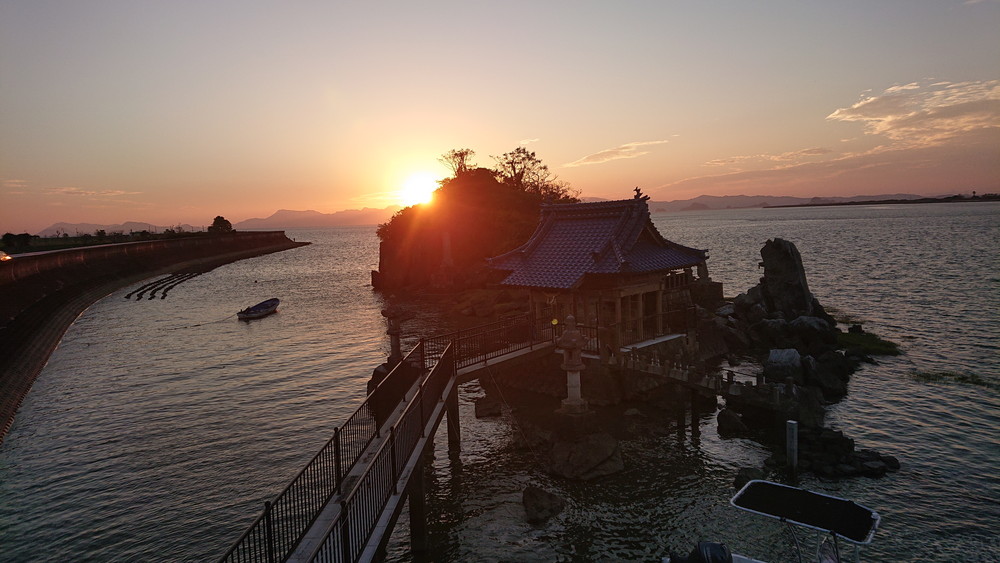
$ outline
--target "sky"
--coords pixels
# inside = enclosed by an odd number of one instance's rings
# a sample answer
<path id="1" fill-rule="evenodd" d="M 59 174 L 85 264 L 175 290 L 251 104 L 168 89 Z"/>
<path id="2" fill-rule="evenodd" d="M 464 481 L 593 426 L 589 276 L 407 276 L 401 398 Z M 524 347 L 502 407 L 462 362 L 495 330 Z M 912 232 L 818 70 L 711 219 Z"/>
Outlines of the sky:
<path id="1" fill-rule="evenodd" d="M 0 0 L 0 232 L 37 232 L 56 222 L 185 224 L 206 225 L 218 214 L 235 222 L 285 209 L 325 212 L 405 203 L 402 191 L 416 177 L 444 178 L 449 172 L 437 159 L 451 149 L 471 148 L 479 166 L 494 167 L 494 157 L 524 145 L 584 197 L 628 198 L 638 186 L 655 200 L 685 199 L 701 195 L 788 195 L 811 197 L 903 193 L 933 195 L 1000 192 L 1000 0 L 797 1 L 438 1 L 76 0 Z"/>

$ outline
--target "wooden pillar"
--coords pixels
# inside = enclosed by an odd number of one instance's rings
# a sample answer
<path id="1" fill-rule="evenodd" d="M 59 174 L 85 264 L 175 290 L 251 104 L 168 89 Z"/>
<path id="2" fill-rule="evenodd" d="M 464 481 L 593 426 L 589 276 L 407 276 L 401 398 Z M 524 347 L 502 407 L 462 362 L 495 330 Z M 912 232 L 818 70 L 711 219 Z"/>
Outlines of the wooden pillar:
<path id="1" fill-rule="evenodd" d="M 448 438 L 449 442 L 449 450 L 456 452 L 461 450 L 461 439 L 459 415 L 458 387 L 457 382 L 452 391 L 449 395 L 446 400 Z"/>
<path id="2" fill-rule="evenodd" d="M 411 550 L 416 555 L 426 552 L 429 546 L 427 528 L 427 519 L 424 482 L 425 456 L 421 456 L 410 478 L 407 491 L 409 508 Z"/>
<path id="3" fill-rule="evenodd" d="M 656 316 L 656 326 L 657 336 L 662 336 L 665 332 L 663 324 L 663 290 L 661 289 L 656 291 L 656 302 L 655 306 L 656 308 L 655 312 Z"/>
<path id="4" fill-rule="evenodd" d="M 691 418 L 691 432 L 692 438 L 700 436 L 699 413 L 698 397 L 696 392 L 690 390 L 689 394 L 690 398 Z"/>

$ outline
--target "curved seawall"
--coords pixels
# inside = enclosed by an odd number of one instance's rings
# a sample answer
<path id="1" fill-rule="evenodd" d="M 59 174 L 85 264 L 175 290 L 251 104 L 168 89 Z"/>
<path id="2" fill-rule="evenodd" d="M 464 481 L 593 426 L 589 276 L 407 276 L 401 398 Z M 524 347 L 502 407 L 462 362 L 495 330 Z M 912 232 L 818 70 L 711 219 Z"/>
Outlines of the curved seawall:
<path id="1" fill-rule="evenodd" d="M 149 277 L 172 272 L 203 272 L 233 261 L 310 244 L 291 241 L 282 231 L 240 232 L 221 235 L 188 237 L 96 246 L 16 256 L 12 260 L 0 263 L 0 443 L 12 423 L 18 407 L 65 332 L 75 319 L 93 303 L 120 288 Z"/>

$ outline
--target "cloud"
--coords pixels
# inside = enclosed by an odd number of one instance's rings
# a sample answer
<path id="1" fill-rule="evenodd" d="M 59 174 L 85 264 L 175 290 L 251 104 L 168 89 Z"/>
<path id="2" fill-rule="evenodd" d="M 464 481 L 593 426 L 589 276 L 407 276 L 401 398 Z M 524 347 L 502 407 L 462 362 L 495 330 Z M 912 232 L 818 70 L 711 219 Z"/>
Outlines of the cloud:
<path id="1" fill-rule="evenodd" d="M 707 166 L 737 166 L 749 162 L 794 162 L 813 157 L 822 156 L 835 152 L 830 149 L 820 147 L 816 147 L 778 154 L 765 154 L 736 156 L 719 159 L 716 159 L 703 163 Z"/>
<path id="2" fill-rule="evenodd" d="M 868 95 L 852 106 L 838 109 L 828 116 L 827 120 L 863 123 L 866 134 L 883 136 L 897 148 L 909 147 L 914 148 L 944 143 L 958 135 L 978 130 L 1000 128 L 1000 80 L 993 81 L 914 83 L 889 88 L 879 95 Z"/>
<path id="3" fill-rule="evenodd" d="M 884 145 L 865 152 L 839 155 L 831 159 L 689 178 L 659 186 L 650 191 L 654 198 L 673 198 L 705 194 L 714 195 L 728 195 L 767 192 L 793 195 L 816 196 L 891 193 L 912 193 L 938 195 L 949 193 L 967 193 L 972 190 L 990 192 L 1000 190 L 1000 159 L 996 158 L 997 130 L 976 130 L 957 134 L 947 142 L 915 148 Z"/>
<path id="4" fill-rule="evenodd" d="M 568 167 L 574 167 L 594 164 L 598 164 L 620 159 L 636 158 L 648 154 L 649 151 L 641 150 L 641 147 L 658 145 L 670 142 L 666 140 L 658 140 L 656 141 L 650 141 L 626 143 L 615 148 L 603 150 L 586 156 L 573 162 L 562 165 Z"/>
<path id="5" fill-rule="evenodd" d="M 27 193 L 28 182 L 20 179 L 6 179 L 2 181 L 2 186 L 7 195 L 22 195 Z"/>
<path id="6" fill-rule="evenodd" d="M 133 192 L 121 190 L 86 190 L 75 187 L 59 187 L 46 190 L 49 193 L 60 195 L 76 196 L 83 197 L 96 197 L 100 198 L 111 197 L 117 197 L 127 195 L 135 195 L 143 192 Z"/>
<path id="7" fill-rule="evenodd" d="M 532 139 L 524 139 L 519 142 L 519 145 L 526 145 L 538 142 L 541 140 L 538 138 L 534 138 Z"/>

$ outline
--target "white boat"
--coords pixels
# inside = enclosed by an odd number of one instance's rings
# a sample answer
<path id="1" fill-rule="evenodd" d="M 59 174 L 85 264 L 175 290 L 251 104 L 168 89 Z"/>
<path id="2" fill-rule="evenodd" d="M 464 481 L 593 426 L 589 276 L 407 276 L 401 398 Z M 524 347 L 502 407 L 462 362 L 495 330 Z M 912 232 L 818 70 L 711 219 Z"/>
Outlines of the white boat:
<path id="1" fill-rule="evenodd" d="M 279 298 L 272 298 L 242 310 L 237 313 L 237 317 L 241 320 L 247 320 L 260 318 L 271 314 L 275 312 L 279 304 Z"/>
<path id="2" fill-rule="evenodd" d="M 849 560 L 840 553 L 840 541 L 853 545 L 853 560 L 859 561 L 859 546 L 870 544 L 881 519 L 877 512 L 850 500 L 814 492 L 803 489 L 762 480 L 751 480 L 729 501 L 733 506 L 752 513 L 776 519 L 787 524 L 794 540 L 799 561 L 815 561 L 819 563 L 838 563 Z M 673 554 L 669 558 L 665 558 L 663 563 L 764 563 L 755 559 L 730 552 L 724 544 L 711 542 L 700 542 L 686 558 Z M 804 559 L 800 542 L 795 533 L 795 526 L 819 532 L 815 559 Z"/>

